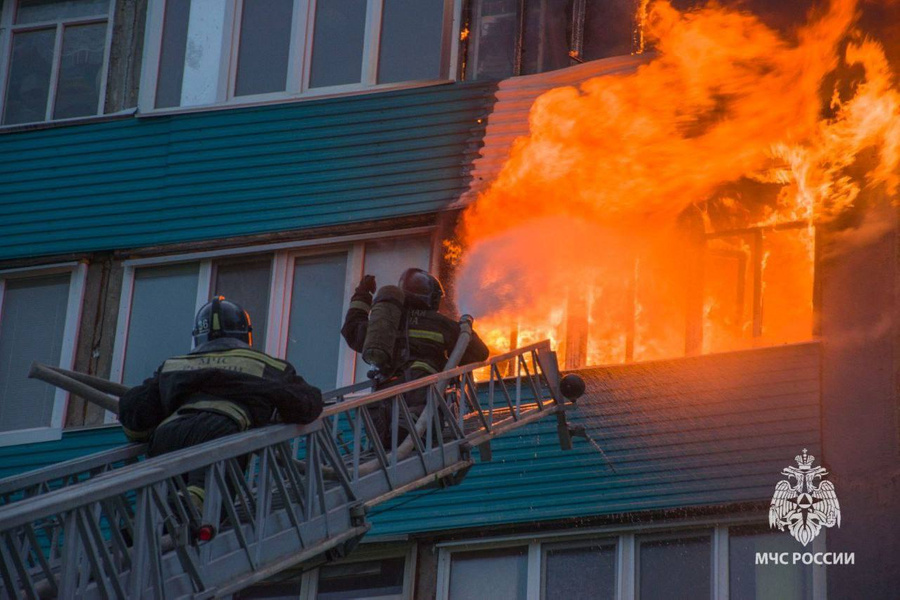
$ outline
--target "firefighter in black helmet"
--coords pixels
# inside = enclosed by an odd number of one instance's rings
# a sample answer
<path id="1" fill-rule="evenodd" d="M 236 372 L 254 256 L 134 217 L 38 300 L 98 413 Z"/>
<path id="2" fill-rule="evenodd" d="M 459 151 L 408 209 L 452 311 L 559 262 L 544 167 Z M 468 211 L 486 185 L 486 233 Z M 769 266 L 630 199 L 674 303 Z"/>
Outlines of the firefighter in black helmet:
<path id="1" fill-rule="evenodd" d="M 120 420 L 128 437 L 134 441 L 149 441 L 148 456 L 154 456 L 281 420 L 292 423 L 310 423 L 318 417 L 323 407 L 320 390 L 306 383 L 290 364 L 252 349 L 252 329 L 249 316 L 238 304 L 217 296 L 198 311 L 193 332 L 194 349 L 188 354 L 167 359 L 152 377 L 127 392 L 120 400 Z M 202 505 L 204 493 L 202 471 L 188 475 L 189 491 L 195 504 Z"/>
<path id="2" fill-rule="evenodd" d="M 403 305 L 398 325 L 399 329 L 389 367 L 380 369 L 376 376 L 376 388 L 383 388 L 427 376 L 442 371 L 459 337 L 460 329 L 456 321 L 438 312 L 444 291 L 440 281 L 428 272 L 417 268 L 409 268 L 401 275 L 398 286 L 402 291 Z M 363 353 L 376 286 L 375 276 L 365 275 L 353 294 L 341 332 L 348 345 L 357 352 Z M 390 445 L 390 405 L 386 402 L 369 409 L 386 447 Z M 489 356 L 489 349 L 474 332 L 459 365 L 483 361 Z M 423 389 L 406 395 L 413 416 L 419 414 L 424 406 L 426 396 Z"/>

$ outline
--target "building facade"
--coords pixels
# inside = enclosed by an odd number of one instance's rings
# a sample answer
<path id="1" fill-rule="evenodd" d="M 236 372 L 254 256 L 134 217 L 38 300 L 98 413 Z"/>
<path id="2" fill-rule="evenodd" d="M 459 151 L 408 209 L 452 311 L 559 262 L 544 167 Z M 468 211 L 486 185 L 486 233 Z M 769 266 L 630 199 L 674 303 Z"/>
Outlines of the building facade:
<path id="1" fill-rule="evenodd" d="M 167 358 L 187 349 L 193 314 L 215 293 L 239 300 L 253 316 L 256 347 L 292 362 L 309 381 L 326 390 L 365 379 L 365 367 L 338 337 L 350 294 L 364 272 L 392 283 L 407 266 L 423 267 L 451 281 L 454 267 L 442 242 L 453 237 L 460 211 L 494 180 L 516 137 L 528 133 L 528 112 L 536 97 L 551 88 L 633 72 L 648 61 L 632 1 L 490 0 L 0 0 L 0 451 L 0 475 L 5 476 L 125 443 L 114 417 L 74 396 L 25 377 L 33 360 L 135 385 Z M 540 423 L 496 441 L 492 462 L 478 464 L 458 487 L 410 493 L 368 515 L 375 528 L 357 551 L 339 563 L 305 565 L 243 592 L 236 597 L 559 598 L 587 597 L 890 598 L 900 586 L 900 537 L 889 527 L 900 506 L 900 402 L 897 343 L 897 208 L 873 191 L 843 221 L 817 229 L 807 328 L 793 343 L 769 346 L 761 335 L 767 317 L 751 292 L 744 301 L 754 324 L 742 351 L 703 354 L 696 321 L 684 316 L 684 357 L 608 366 L 593 365 L 577 351 L 576 326 L 567 328 L 565 366 L 579 371 L 589 386 L 570 419 L 581 428 L 572 451 L 560 451 L 554 424 Z M 841 502 L 844 521 L 806 548 L 768 526 L 768 506 L 781 472 L 804 447 L 829 469 Z M 856 553 L 853 565 L 758 565 L 756 553 Z M 873 220 L 885 226 L 864 243 L 848 233 Z"/>

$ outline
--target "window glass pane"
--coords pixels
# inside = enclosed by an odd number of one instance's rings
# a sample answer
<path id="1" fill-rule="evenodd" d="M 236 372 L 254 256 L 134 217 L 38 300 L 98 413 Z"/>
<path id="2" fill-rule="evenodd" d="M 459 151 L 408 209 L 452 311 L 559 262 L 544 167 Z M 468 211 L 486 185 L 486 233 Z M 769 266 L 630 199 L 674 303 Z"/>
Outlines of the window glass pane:
<path id="1" fill-rule="evenodd" d="M 379 56 L 378 83 L 383 83 L 441 78 L 441 63 L 444 9 L 444 0 L 384 0 Z"/>
<path id="2" fill-rule="evenodd" d="M 405 558 L 399 557 L 392 559 L 327 566 L 320 568 L 318 578 L 318 592 L 316 596 L 317 600 L 347 600 L 367 598 L 381 598 L 402 595 L 405 563 Z"/>
<path id="3" fill-rule="evenodd" d="M 729 529 L 729 577 L 730 599 L 735 600 L 750 600 L 770 598 L 777 598 L 785 600 L 812 600 L 812 565 L 756 565 L 755 560 L 756 553 L 795 552 L 798 546 L 790 536 L 777 532 L 758 532 Z"/>
<path id="4" fill-rule="evenodd" d="M 266 258 L 261 260 L 221 264 L 216 265 L 216 277 L 213 287 L 213 295 L 220 295 L 241 305 L 250 314 L 252 329 L 253 347 L 258 350 L 265 351 L 266 334 L 269 299 L 271 267 L 271 258 Z"/>
<path id="5" fill-rule="evenodd" d="M 573 548 L 560 545 L 544 545 L 544 600 L 602 600 L 615 598 L 616 548 L 615 544 L 595 545 Z"/>
<path id="6" fill-rule="evenodd" d="M 106 16 L 108 12 L 108 0 L 20 0 L 15 20 L 17 24 L 21 24 L 98 16 Z"/>
<path id="7" fill-rule="evenodd" d="M 27 378 L 31 363 L 35 361 L 51 365 L 59 365 L 65 324 L 70 278 L 69 274 L 6 280 L 0 317 L 0 431 L 50 426 L 56 388 L 38 380 Z"/>
<path id="8" fill-rule="evenodd" d="M 711 542 L 709 537 L 689 538 L 641 542 L 640 547 L 640 572 L 639 576 L 640 598 L 652 600 L 668 598 L 711 598 Z"/>
<path id="9" fill-rule="evenodd" d="M 156 102 L 156 107 L 161 108 L 179 106 L 180 104 L 191 0 L 167 0 L 165 10 L 162 43 L 157 81 Z"/>
<path id="10" fill-rule="evenodd" d="M 568 54 L 573 0 L 531 0 L 526 4 L 525 17 L 524 41 L 522 47 L 522 74 L 538 73 L 562 68 L 573 64 Z"/>
<path id="11" fill-rule="evenodd" d="M 54 107 L 54 118 L 61 119 L 96 114 L 98 110 L 98 104 L 101 82 L 103 61 L 105 52 L 106 23 L 66 27 L 64 31 L 56 101 Z"/>
<path id="12" fill-rule="evenodd" d="M 522 600 L 526 599 L 527 573 L 527 547 L 453 553 L 451 559 L 451 567 L 449 593 L 450 600 L 481 600 L 486 597 L 501 598 L 508 600 Z"/>
<path id="13" fill-rule="evenodd" d="M 471 79 L 502 79 L 513 75 L 516 61 L 516 41 L 519 19 L 518 9 L 520 0 L 482 0 L 474 7 L 472 54 L 473 69 L 471 75 Z"/>
<path id="14" fill-rule="evenodd" d="M 230 3 L 219 0 L 192 0 L 188 20 L 187 41 L 180 101 L 180 106 L 194 106 L 215 103 L 219 98 L 219 83 L 223 59 L 226 14 Z"/>
<path id="15" fill-rule="evenodd" d="M 191 334 L 195 313 L 199 266 L 196 262 L 187 264 L 161 267 L 141 268 L 135 271 L 131 310 L 124 367 L 123 383 L 132 387 L 151 376 L 164 360 L 174 355 L 187 353 L 191 348 Z"/>
<path id="16" fill-rule="evenodd" d="M 342 309 L 345 286 L 347 255 L 342 253 L 333 255 L 298 259 L 295 264 L 287 347 L 287 360 L 292 363 L 302 377 L 323 390 L 335 389 L 340 346 L 340 330 L 343 318 Z"/>
<path id="17" fill-rule="evenodd" d="M 281 91 L 285 91 L 291 35 L 293 0 L 244 0 L 242 16 L 238 62 L 234 96 L 238 96 Z"/>
<path id="18" fill-rule="evenodd" d="M 41 121 L 45 120 L 55 41 L 55 29 L 47 29 L 13 34 L 12 54 L 6 94 L 4 124 L 14 124 Z"/>
<path id="19" fill-rule="evenodd" d="M 362 60 L 365 30 L 367 0 L 317 0 L 310 81 L 309 86 L 313 88 L 362 82 Z"/>
<path id="20" fill-rule="evenodd" d="M 397 285 L 401 274 L 408 268 L 414 267 L 429 270 L 431 247 L 430 237 L 414 237 L 374 241 L 365 243 L 365 255 L 364 272 L 375 276 L 378 287 L 385 285 Z M 355 382 L 366 380 L 368 371 L 373 367 L 367 365 L 357 354 Z"/>
<path id="21" fill-rule="evenodd" d="M 582 57 L 587 60 L 630 54 L 633 48 L 633 34 L 635 6 L 632 0 L 611 0 L 602 2 L 587 2 L 585 9 L 585 14 Z"/>

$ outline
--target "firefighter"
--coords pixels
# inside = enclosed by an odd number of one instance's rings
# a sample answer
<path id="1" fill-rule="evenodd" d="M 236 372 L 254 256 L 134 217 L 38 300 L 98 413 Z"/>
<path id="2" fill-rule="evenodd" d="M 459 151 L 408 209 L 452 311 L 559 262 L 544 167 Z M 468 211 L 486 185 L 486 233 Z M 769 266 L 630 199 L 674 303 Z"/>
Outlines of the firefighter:
<path id="1" fill-rule="evenodd" d="M 134 441 L 148 441 L 148 456 L 159 455 L 278 421 L 303 424 L 313 422 L 323 409 L 321 392 L 297 375 L 292 365 L 252 349 L 252 329 L 249 316 L 239 305 L 218 295 L 197 312 L 193 334 L 194 349 L 188 354 L 167 359 L 152 377 L 130 390 L 121 398 L 119 417 L 127 436 Z M 205 497 L 203 470 L 188 474 L 188 489 L 193 503 L 200 508 Z"/>
<path id="2" fill-rule="evenodd" d="M 393 350 L 389 361 L 369 376 L 374 376 L 377 390 L 434 374 L 443 370 L 460 334 L 459 323 L 438 312 L 444 291 L 439 280 L 426 271 L 416 268 L 409 268 L 401 275 L 398 286 L 402 292 L 398 297 L 386 292 L 394 286 L 384 286 L 374 298 L 374 303 L 397 304 L 402 302 L 396 323 L 397 331 L 392 344 Z M 376 290 L 375 276 L 365 275 L 355 289 L 341 332 L 348 345 L 359 353 L 367 352 L 367 335 L 371 323 L 370 314 L 377 314 L 373 307 L 373 295 Z M 368 408 L 385 447 L 390 448 L 391 403 L 387 401 Z M 459 365 L 483 361 L 489 356 L 489 349 L 474 332 Z M 426 390 L 422 389 L 405 395 L 411 413 L 415 416 L 422 413 L 426 400 Z M 401 426 L 405 431 L 412 428 L 401 421 Z"/>

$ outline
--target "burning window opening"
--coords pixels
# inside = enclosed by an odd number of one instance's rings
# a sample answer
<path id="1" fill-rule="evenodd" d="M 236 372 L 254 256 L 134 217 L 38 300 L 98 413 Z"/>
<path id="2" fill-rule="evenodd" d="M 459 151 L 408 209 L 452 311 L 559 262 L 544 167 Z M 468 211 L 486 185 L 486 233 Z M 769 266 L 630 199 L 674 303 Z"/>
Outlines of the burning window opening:
<path id="1" fill-rule="evenodd" d="M 455 286 L 459 308 L 476 316 L 479 331 L 496 353 L 549 337 L 566 367 L 656 359 L 808 340 L 813 334 L 814 229 L 851 209 L 863 188 L 894 201 L 900 177 L 900 97 L 880 44 L 853 31 L 857 4 L 851 0 L 834 0 L 789 40 L 750 14 L 717 5 L 682 13 L 663 0 L 649 5 L 647 37 L 659 54 L 633 74 L 599 77 L 544 93 L 534 102 L 529 115 L 530 135 L 515 140 L 509 158 L 492 184 L 464 213 L 459 233 L 463 248 Z"/>
<path id="2" fill-rule="evenodd" d="M 807 222 L 792 221 L 769 225 L 703 233 L 703 240 L 695 249 L 694 263 L 684 272 L 684 302 L 679 315 L 672 315 L 673 302 L 664 307 L 657 306 L 642 279 L 640 257 L 631 258 L 632 268 L 624 285 L 614 287 L 597 284 L 581 290 L 569 288 L 562 301 L 542 324 L 516 319 L 499 326 L 487 319 L 488 332 L 486 341 L 494 353 L 501 353 L 547 338 L 551 339 L 560 356 L 560 362 L 567 370 L 596 365 L 633 362 L 805 341 L 813 336 L 814 228 Z M 651 316 L 662 309 L 672 324 L 663 338 L 653 334 L 660 329 Z"/>

